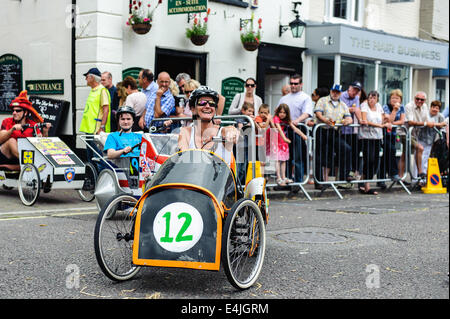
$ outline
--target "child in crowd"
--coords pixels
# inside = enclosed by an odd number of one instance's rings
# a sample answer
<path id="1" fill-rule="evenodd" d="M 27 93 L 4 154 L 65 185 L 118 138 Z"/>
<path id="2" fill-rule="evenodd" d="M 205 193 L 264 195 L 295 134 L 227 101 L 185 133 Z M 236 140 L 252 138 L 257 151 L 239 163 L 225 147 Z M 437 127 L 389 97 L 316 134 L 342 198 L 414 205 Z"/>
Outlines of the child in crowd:
<path id="1" fill-rule="evenodd" d="M 260 161 L 261 169 L 261 174 L 264 175 L 264 168 L 266 160 L 265 155 L 265 136 L 267 129 L 273 125 L 272 121 L 272 117 L 270 113 L 270 107 L 266 104 L 262 104 L 258 111 L 258 116 L 254 118 L 255 123 L 257 132 L 256 144 L 257 150 L 256 149 L 257 160 Z"/>
<path id="2" fill-rule="evenodd" d="M 289 159 L 289 144 L 291 141 L 287 137 L 287 131 L 289 127 L 305 141 L 308 137 L 299 129 L 294 125 L 292 123 L 289 108 L 287 104 L 282 103 L 276 108 L 273 120 L 276 134 L 272 134 L 272 137 L 268 141 L 267 145 L 270 147 L 269 152 L 269 158 L 276 161 L 277 184 L 280 186 L 285 186 L 286 184 L 293 183 L 293 179 L 286 178 L 286 163 Z"/>
<path id="3" fill-rule="evenodd" d="M 245 102 L 244 103 L 242 107 L 240 116 L 241 115 L 246 115 L 250 117 L 250 118 L 254 120 L 255 119 L 254 112 L 254 108 L 252 104 Z M 243 129 L 243 127 L 250 123 L 246 120 L 248 119 L 236 119 L 238 129 Z"/>
<path id="4" fill-rule="evenodd" d="M 243 186 L 245 183 L 249 155 L 248 154 L 249 151 L 248 146 L 248 136 L 244 131 L 250 127 L 247 119 L 236 119 L 235 121 L 237 122 L 236 126 L 240 131 L 244 133 L 243 136 L 244 137 L 243 150 L 241 147 L 239 150 L 236 159 L 237 157 L 238 166 L 237 164 L 239 180 Z M 254 112 L 254 108 L 252 104 L 245 102 L 244 103 L 241 110 L 241 115 L 247 115 L 253 120 L 255 119 Z"/>

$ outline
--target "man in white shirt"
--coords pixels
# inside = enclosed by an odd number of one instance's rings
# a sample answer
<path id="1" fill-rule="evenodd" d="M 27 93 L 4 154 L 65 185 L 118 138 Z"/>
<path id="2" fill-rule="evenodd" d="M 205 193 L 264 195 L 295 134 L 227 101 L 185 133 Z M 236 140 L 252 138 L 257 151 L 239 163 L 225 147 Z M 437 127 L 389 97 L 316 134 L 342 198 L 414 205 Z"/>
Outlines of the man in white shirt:
<path id="1" fill-rule="evenodd" d="M 423 172 L 422 159 L 422 154 L 424 150 L 423 146 L 419 143 L 417 138 L 420 127 L 433 127 L 432 121 L 430 121 L 429 112 L 429 108 L 425 102 L 427 97 L 425 92 L 420 92 L 420 91 L 415 94 L 414 100 L 410 102 L 405 106 L 406 120 L 408 127 L 416 127 L 412 130 L 411 141 L 411 146 L 415 153 L 415 159 L 419 178 L 424 179 L 426 178 L 426 172 Z"/>
<path id="2" fill-rule="evenodd" d="M 278 104 L 279 105 L 283 103 L 288 105 L 289 107 L 292 123 L 297 126 L 299 123 L 303 122 L 308 118 L 312 117 L 313 111 L 313 103 L 311 98 L 309 95 L 302 91 L 302 78 L 298 73 L 290 76 L 290 86 L 291 92 L 283 96 L 280 100 Z M 294 181 L 299 183 L 303 182 L 304 168 L 303 164 L 306 160 L 306 144 L 302 140 L 300 136 L 296 134 L 290 134 L 290 139 L 294 142 L 290 144 L 290 162 L 294 168 Z M 293 168 L 288 168 L 288 178 L 291 174 L 290 170 Z"/>

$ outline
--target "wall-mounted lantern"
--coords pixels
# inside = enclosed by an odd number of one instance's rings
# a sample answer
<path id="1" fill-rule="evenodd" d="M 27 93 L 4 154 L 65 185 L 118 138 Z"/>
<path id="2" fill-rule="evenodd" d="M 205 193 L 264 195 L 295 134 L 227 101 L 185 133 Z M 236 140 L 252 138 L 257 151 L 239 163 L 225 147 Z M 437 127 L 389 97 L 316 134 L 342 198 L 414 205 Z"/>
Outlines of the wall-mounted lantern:
<path id="1" fill-rule="evenodd" d="M 287 25 L 279 25 L 279 36 L 281 37 L 282 34 L 289 29 L 291 29 L 292 35 L 295 38 L 299 38 L 302 36 L 305 26 L 306 28 L 306 23 L 301 20 L 297 9 L 297 6 L 303 4 L 300 2 L 293 2 L 295 8 L 291 11 L 296 14 L 296 19 L 291 22 Z"/>

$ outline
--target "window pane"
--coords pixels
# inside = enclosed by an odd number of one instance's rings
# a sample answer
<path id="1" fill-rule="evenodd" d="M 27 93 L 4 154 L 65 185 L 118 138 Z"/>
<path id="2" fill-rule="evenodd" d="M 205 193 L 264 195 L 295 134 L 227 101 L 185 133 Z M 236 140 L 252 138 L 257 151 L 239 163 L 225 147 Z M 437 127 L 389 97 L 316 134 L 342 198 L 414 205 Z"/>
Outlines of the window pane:
<path id="1" fill-rule="evenodd" d="M 405 105 L 408 103 L 410 93 L 409 82 L 409 67 L 400 65 L 390 64 L 384 64 L 382 63 L 379 68 L 379 79 L 378 84 L 380 96 L 380 103 L 385 103 L 387 102 L 390 91 L 394 89 L 400 89 L 403 94 L 403 99 L 402 104 Z"/>
<path id="2" fill-rule="evenodd" d="M 353 59 L 346 57 L 342 58 L 341 67 L 341 84 L 345 90 L 349 85 L 355 81 L 360 81 L 366 93 L 374 89 L 375 85 L 374 81 L 375 77 L 375 66 L 373 61 L 369 61 L 357 59 Z"/>
<path id="3" fill-rule="evenodd" d="M 347 19 L 347 0 L 336 0 L 334 1 L 333 16 L 337 18 Z"/>
<path id="4" fill-rule="evenodd" d="M 359 21 L 359 9 L 360 1 L 358 0 L 354 0 L 355 5 L 354 8 L 354 21 Z"/>
<path id="5" fill-rule="evenodd" d="M 441 112 L 445 109 L 445 94 L 446 96 L 445 88 L 446 80 L 442 79 L 436 79 L 436 96 L 435 94 L 436 99 L 440 101 L 442 103 Z"/>

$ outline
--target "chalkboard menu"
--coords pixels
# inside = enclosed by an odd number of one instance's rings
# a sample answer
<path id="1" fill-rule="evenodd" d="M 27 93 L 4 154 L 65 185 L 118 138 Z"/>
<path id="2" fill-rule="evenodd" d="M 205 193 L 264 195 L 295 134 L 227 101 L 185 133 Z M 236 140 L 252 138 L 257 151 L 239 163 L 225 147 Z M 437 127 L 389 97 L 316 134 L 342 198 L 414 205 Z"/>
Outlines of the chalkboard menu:
<path id="1" fill-rule="evenodd" d="M 0 112 L 6 112 L 10 113 L 9 105 L 13 99 L 19 95 L 23 88 L 22 79 L 22 60 L 18 57 L 12 54 L 5 54 L 0 57 Z"/>
<path id="2" fill-rule="evenodd" d="M 225 98 L 225 106 L 223 111 L 223 115 L 229 114 L 228 113 L 228 111 L 234 97 L 237 93 L 241 93 L 244 92 L 244 85 L 245 81 L 239 78 L 235 77 L 231 77 L 224 79 L 222 82 L 222 86 L 221 93 Z"/>
<path id="3" fill-rule="evenodd" d="M 40 114 L 44 121 L 52 124 L 52 127 L 49 131 L 49 136 L 55 136 L 59 133 L 61 120 L 62 118 L 66 118 L 66 116 L 70 103 L 64 100 L 60 100 L 37 96 L 31 95 L 29 99 L 36 111 Z"/>

